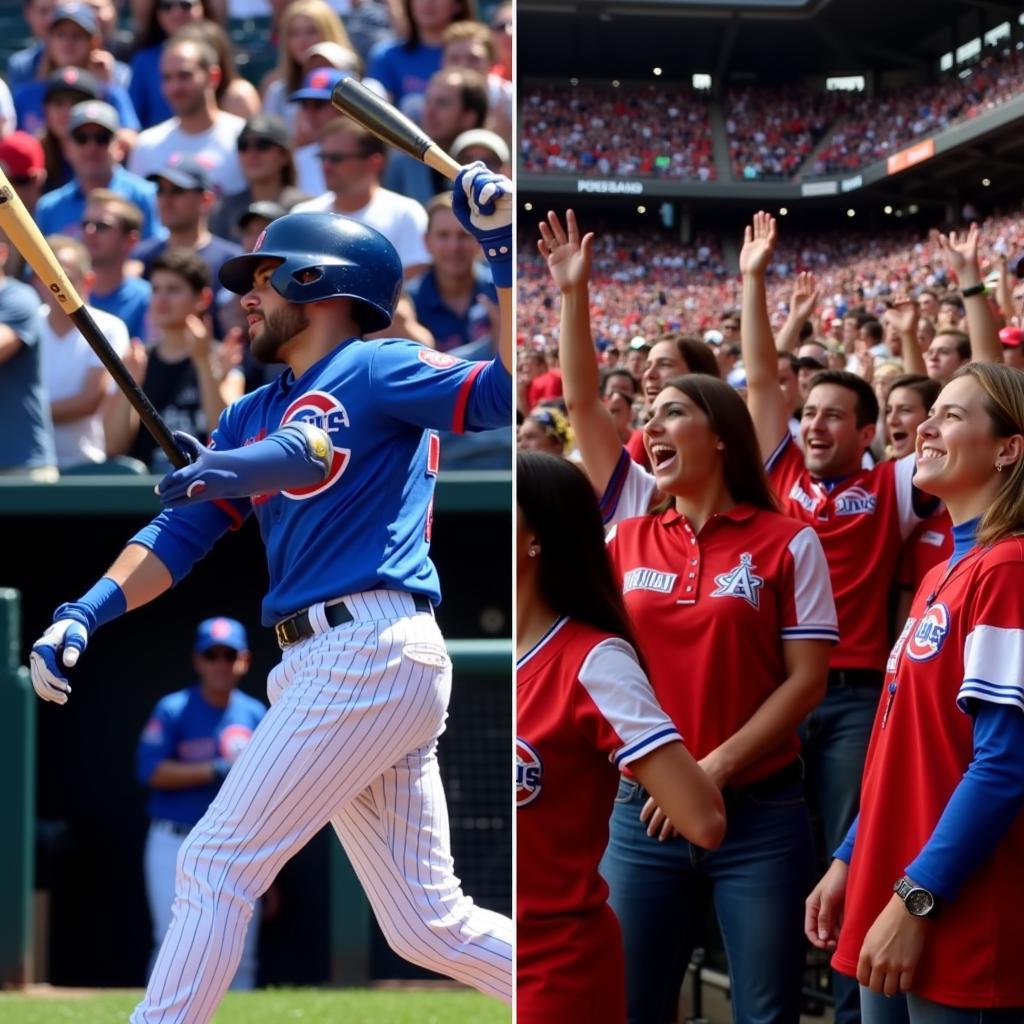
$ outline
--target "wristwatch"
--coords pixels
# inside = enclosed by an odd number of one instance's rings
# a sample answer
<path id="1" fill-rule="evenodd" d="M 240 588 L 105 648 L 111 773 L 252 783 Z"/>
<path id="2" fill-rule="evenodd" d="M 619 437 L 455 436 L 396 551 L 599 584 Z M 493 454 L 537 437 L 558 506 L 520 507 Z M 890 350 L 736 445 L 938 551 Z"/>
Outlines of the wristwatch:
<path id="1" fill-rule="evenodd" d="M 932 918 L 938 915 L 939 900 L 933 893 L 926 889 L 913 884 L 908 877 L 904 875 L 895 884 L 892 891 L 903 901 L 909 915 L 920 918 Z"/>

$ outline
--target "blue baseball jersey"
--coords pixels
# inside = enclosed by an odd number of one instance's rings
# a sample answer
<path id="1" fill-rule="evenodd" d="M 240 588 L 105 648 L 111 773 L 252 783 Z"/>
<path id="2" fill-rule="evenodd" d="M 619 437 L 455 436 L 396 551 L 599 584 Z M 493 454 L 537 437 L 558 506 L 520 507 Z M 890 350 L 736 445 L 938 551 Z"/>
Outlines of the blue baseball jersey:
<path id="1" fill-rule="evenodd" d="M 196 763 L 222 759 L 232 762 L 240 755 L 267 710 L 260 701 L 236 690 L 232 692 L 228 705 L 223 708 L 215 707 L 205 700 L 198 685 L 165 696 L 156 705 L 141 735 L 137 753 L 137 778 L 145 786 L 160 762 L 166 760 Z M 147 805 L 147 813 L 152 817 L 192 825 L 199 821 L 219 789 L 219 781 L 203 785 L 173 790 L 153 789 Z"/>
<path id="2" fill-rule="evenodd" d="M 358 591 L 385 588 L 425 595 L 435 604 L 440 601 L 439 579 L 429 556 L 432 502 L 439 460 L 439 441 L 434 430 L 484 430 L 511 423 L 513 381 L 500 361 L 470 362 L 403 340 L 349 340 L 338 346 L 296 379 L 290 371 L 226 408 L 213 435 L 212 446 L 229 450 L 258 441 L 287 423 L 305 420 L 326 429 L 334 445 L 333 461 L 325 481 L 308 488 L 165 511 L 133 539 L 160 556 L 177 580 L 229 528 L 231 517 L 238 525 L 250 511 L 256 516 L 267 551 L 271 587 L 262 606 L 262 621 L 268 626 L 315 603 Z"/>

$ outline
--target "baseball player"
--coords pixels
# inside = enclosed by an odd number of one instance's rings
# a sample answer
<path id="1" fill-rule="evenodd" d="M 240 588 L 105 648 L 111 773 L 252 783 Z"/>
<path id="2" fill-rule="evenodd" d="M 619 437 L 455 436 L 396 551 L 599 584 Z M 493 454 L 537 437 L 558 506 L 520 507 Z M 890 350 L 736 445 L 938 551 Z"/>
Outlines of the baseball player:
<path id="1" fill-rule="evenodd" d="M 378 232 L 333 213 L 294 213 L 273 221 L 253 252 L 225 262 L 220 282 L 243 297 L 253 352 L 260 359 L 289 365 L 279 379 L 238 400 L 223 413 L 208 450 L 184 436 L 195 462 L 164 477 L 157 489 L 167 509 L 136 535 L 101 580 L 82 599 L 61 606 L 31 654 L 34 687 L 42 698 L 65 703 L 70 689 L 62 668 L 74 666 L 95 628 L 154 598 L 182 577 L 228 529 L 255 514 L 267 549 L 270 589 L 263 602 L 263 622 L 274 627 L 284 656 L 268 677 L 270 708 L 209 809 L 180 849 L 174 916 L 133 1024 L 208 1022 L 237 967 L 251 909 L 285 862 L 328 821 L 334 826 L 390 944 L 400 955 L 505 1000 L 511 1000 L 511 921 L 475 906 L 461 891 L 450 856 L 446 806 L 435 753 L 451 689 L 451 664 L 432 612 L 441 595 L 437 574 L 428 556 L 432 497 L 439 462 L 435 429 L 478 430 L 511 423 L 512 285 L 511 182 L 476 164 L 462 170 L 455 187 L 455 208 L 462 224 L 480 241 L 498 291 L 502 330 L 498 358 L 473 364 L 400 339 L 363 341 L 361 336 L 388 328 L 402 285 L 402 267 L 394 247 Z"/>
<path id="2" fill-rule="evenodd" d="M 598 874 L 620 770 L 628 766 L 665 804 L 682 833 L 707 851 L 719 845 L 726 825 L 721 794 L 683 746 L 678 731 L 658 705 L 636 654 L 632 630 L 605 550 L 600 515 L 593 490 L 583 473 L 568 461 L 546 453 L 520 452 L 517 457 L 517 644 L 517 1022 L 523 1024 L 581 1020 L 593 1024 L 622 1024 L 626 1016 L 625 971 L 620 927 L 607 902 L 608 886 Z"/>
<path id="3" fill-rule="evenodd" d="M 166 695 L 156 705 L 142 733 L 137 752 L 137 777 L 151 792 L 147 806 L 150 822 L 144 856 L 146 888 L 154 936 L 154 956 L 169 926 L 174 895 L 176 856 L 184 839 L 205 812 L 231 766 L 245 748 L 267 709 L 261 702 L 235 689 L 248 670 L 250 661 L 246 631 L 237 620 L 219 617 L 205 620 L 197 628 L 192 662 L 199 682 L 186 689 Z M 255 988 L 259 914 L 254 913 L 245 941 L 241 962 L 231 985 L 235 990 Z"/>
<path id="4" fill-rule="evenodd" d="M 915 485 L 943 499 L 953 524 L 954 552 L 948 563 L 931 568 L 915 595 L 909 617 L 889 656 L 883 696 L 876 713 L 864 773 L 860 813 L 828 872 L 807 900 L 806 935 L 818 948 L 835 948 L 834 967 L 859 980 L 863 1021 L 870 1024 L 887 1019 L 888 996 L 906 991 L 910 1024 L 1024 1020 L 1024 980 L 1019 961 L 1024 938 L 1022 858 L 1024 851 L 1024 591 L 1021 587 L 1024 551 L 1024 375 L 999 364 L 975 364 L 957 373 L 941 392 L 929 417 L 918 429 Z"/>

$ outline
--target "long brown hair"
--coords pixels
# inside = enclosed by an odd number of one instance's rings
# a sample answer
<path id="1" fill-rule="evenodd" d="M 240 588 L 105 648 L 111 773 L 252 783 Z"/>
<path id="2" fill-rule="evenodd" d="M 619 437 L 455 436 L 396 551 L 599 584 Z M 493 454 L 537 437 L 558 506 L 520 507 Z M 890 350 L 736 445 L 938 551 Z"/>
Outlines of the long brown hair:
<path id="1" fill-rule="evenodd" d="M 1003 364 L 971 363 L 957 370 L 952 379 L 967 376 L 973 376 L 985 393 L 984 407 L 991 420 L 993 435 L 999 439 L 1024 434 L 1024 372 Z M 984 513 L 978 532 L 977 541 L 979 545 L 990 545 L 1011 535 L 1024 533 L 1024 455 L 1010 467 L 996 497 Z"/>
<path id="2" fill-rule="evenodd" d="M 745 402 L 734 389 L 719 378 L 704 374 L 689 373 L 675 377 L 666 382 L 661 389 L 674 388 L 688 397 L 707 417 L 710 429 L 723 443 L 723 471 L 725 484 L 732 500 L 770 511 L 778 511 L 777 503 L 767 479 L 753 423 Z M 652 513 L 659 514 L 672 505 L 670 496 L 652 508 Z"/>

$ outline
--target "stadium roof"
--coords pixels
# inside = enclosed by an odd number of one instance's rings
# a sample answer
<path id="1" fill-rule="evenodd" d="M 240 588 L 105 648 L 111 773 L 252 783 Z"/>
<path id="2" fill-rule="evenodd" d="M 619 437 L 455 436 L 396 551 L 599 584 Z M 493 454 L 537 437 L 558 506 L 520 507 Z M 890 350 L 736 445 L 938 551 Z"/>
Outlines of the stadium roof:
<path id="1" fill-rule="evenodd" d="M 906 69 L 925 75 L 933 70 L 940 55 L 1008 20 L 1017 25 L 1023 7 L 1014 0 L 745 0 L 518 0 L 518 58 L 521 77 L 650 78 L 655 65 L 663 69 L 663 80 L 688 80 L 695 71 L 711 74 L 717 86 L 728 77 L 774 81 L 824 74 L 849 74 Z"/>

